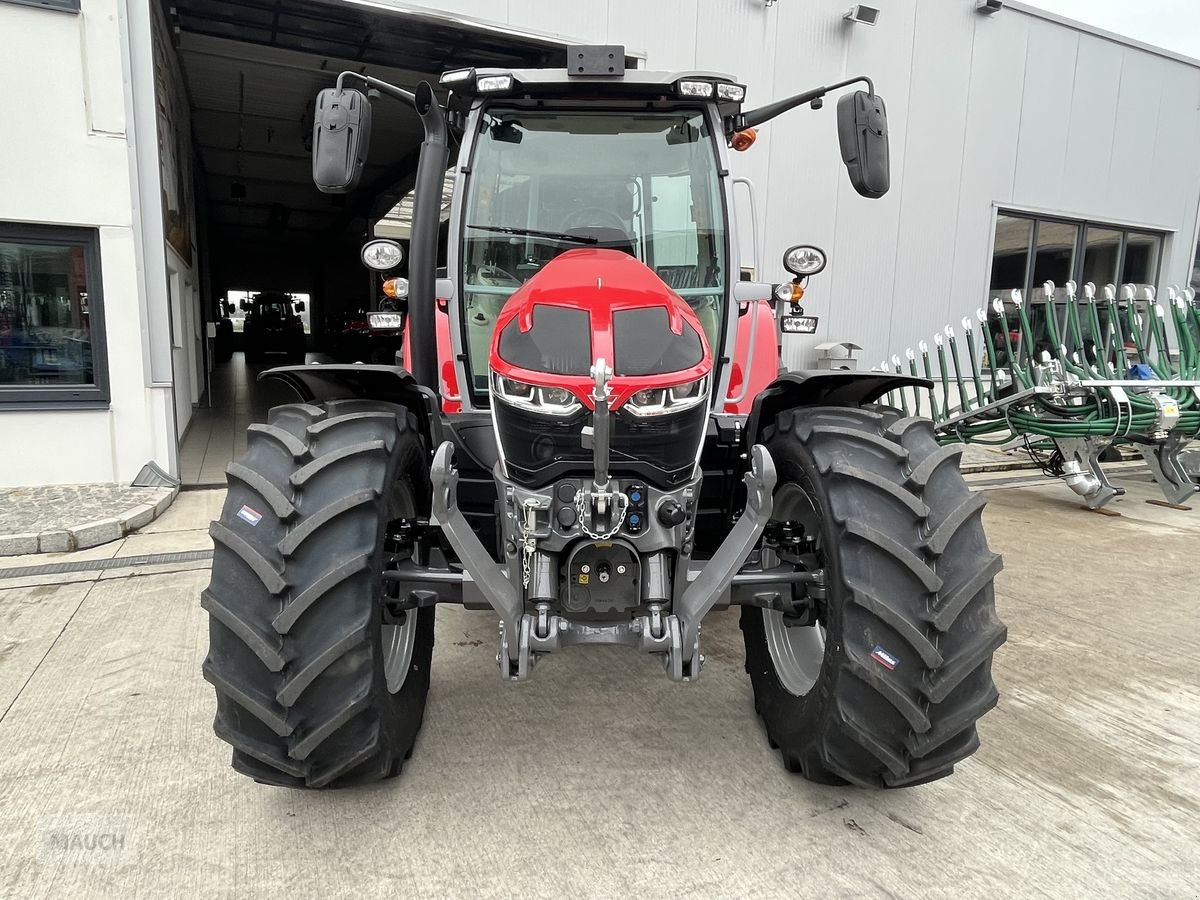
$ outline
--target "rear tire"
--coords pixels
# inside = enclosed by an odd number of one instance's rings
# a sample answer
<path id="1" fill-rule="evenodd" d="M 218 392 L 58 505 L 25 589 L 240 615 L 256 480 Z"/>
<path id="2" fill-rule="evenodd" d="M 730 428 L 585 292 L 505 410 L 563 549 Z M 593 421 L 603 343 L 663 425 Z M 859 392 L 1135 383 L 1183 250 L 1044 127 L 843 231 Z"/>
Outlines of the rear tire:
<path id="1" fill-rule="evenodd" d="M 295 404 L 272 408 L 267 424 L 251 426 L 246 454 L 228 467 L 229 492 L 220 518 L 210 529 L 215 547 L 211 582 L 201 602 L 210 615 L 210 649 L 202 670 L 217 692 L 216 734 L 233 746 L 232 767 L 258 781 L 281 786 L 324 788 L 367 783 L 396 775 L 411 752 L 423 718 L 434 636 L 434 608 L 409 611 L 402 627 L 383 623 L 383 571 L 388 555 L 398 548 L 388 542 L 388 523 L 429 513 L 428 459 L 414 419 L 400 406 L 366 401 L 337 401 L 321 406 Z"/>
<path id="2" fill-rule="evenodd" d="M 778 472 L 776 517 L 797 515 L 786 508 L 801 494 L 809 501 L 808 512 L 816 523 L 828 597 L 818 608 L 821 626 L 784 626 L 780 613 L 746 606 L 741 613 L 747 668 L 771 746 L 780 748 L 786 767 L 816 782 L 888 788 L 910 786 L 943 777 L 978 748 L 976 721 L 996 704 L 998 695 L 991 676 L 991 657 L 1007 636 L 995 610 L 993 582 L 1003 563 L 988 549 L 980 518 L 984 497 L 969 490 L 958 469 L 959 446 L 939 447 L 928 419 L 902 418 L 893 410 L 819 407 L 783 412 L 764 438 Z"/>

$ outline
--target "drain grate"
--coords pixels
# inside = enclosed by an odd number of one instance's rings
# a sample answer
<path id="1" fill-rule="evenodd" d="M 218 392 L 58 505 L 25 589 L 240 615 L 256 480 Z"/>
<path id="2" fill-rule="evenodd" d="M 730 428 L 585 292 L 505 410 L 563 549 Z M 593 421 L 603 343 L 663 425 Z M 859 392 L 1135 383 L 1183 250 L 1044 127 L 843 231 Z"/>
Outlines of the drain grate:
<path id="1" fill-rule="evenodd" d="M 141 566 L 204 561 L 212 560 L 213 550 L 184 551 L 104 559 L 51 563 L 39 565 L 0 569 L 0 579 L 74 573 L 88 571 L 100 571 Z"/>

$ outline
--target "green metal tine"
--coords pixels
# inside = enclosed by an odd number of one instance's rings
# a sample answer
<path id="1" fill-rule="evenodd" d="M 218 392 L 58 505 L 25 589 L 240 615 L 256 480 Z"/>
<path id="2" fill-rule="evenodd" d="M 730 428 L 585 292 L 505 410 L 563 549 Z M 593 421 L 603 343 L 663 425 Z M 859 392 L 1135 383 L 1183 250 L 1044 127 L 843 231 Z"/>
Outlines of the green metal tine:
<path id="1" fill-rule="evenodd" d="M 1066 310 L 1069 336 L 1073 342 L 1072 358 L 1084 371 L 1077 373 L 1084 377 L 1095 377 L 1091 365 L 1087 362 L 1084 342 L 1080 326 L 1074 282 L 1069 282 L 1066 286 L 1068 296 Z"/>
<path id="2" fill-rule="evenodd" d="M 1032 386 L 1031 379 L 1027 378 L 1025 372 L 1016 364 L 1016 357 L 1011 338 L 1009 322 L 1004 303 L 1000 298 L 993 298 L 993 308 L 1001 320 L 1003 338 L 1007 354 L 1009 372 L 1015 382 L 1019 380 L 1023 388 L 1028 388 Z"/>
<path id="3" fill-rule="evenodd" d="M 902 386 L 899 390 L 901 408 L 906 417 L 909 415 L 909 407 L 907 400 L 906 389 Z M 894 354 L 891 358 L 891 364 L 896 374 L 903 375 L 900 357 Z"/>
<path id="4" fill-rule="evenodd" d="M 942 408 L 944 417 L 949 418 L 951 414 L 951 404 L 949 392 L 949 383 L 947 359 L 944 346 L 943 334 L 939 332 L 934 334 L 934 339 L 938 361 L 939 371 L 942 387 Z"/>
<path id="5" fill-rule="evenodd" d="M 928 345 L 926 341 L 922 340 L 918 344 L 922 357 L 922 361 L 924 372 L 924 377 L 931 382 L 934 381 L 932 371 Z M 935 421 L 941 421 L 944 417 L 939 410 L 935 393 L 931 388 L 929 396 L 931 408 L 931 418 Z"/>
<path id="6" fill-rule="evenodd" d="M 1084 301 L 1091 330 L 1096 359 L 1095 367 L 1101 376 L 1105 378 L 1113 378 L 1114 374 L 1108 360 L 1106 337 L 1101 326 L 1095 294 L 1096 290 L 1094 283 L 1089 283 L 1084 286 Z"/>
<path id="7" fill-rule="evenodd" d="M 988 357 L 991 374 L 989 389 L 989 400 L 994 403 L 998 398 L 998 365 L 996 351 L 991 329 L 988 323 L 988 312 L 982 308 L 976 311 L 976 316 L 981 325 L 988 353 Z"/>
<path id="8" fill-rule="evenodd" d="M 1128 284 L 1121 287 L 1120 292 L 1121 299 L 1126 303 L 1126 321 L 1140 362 L 1149 365 L 1149 361 L 1142 328 L 1143 322 L 1141 315 L 1137 312 L 1135 292 L 1133 286 Z"/>
<path id="9" fill-rule="evenodd" d="M 1106 307 L 1108 311 L 1109 328 L 1114 331 L 1115 354 L 1120 370 L 1119 377 L 1123 378 L 1127 375 L 1129 368 L 1125 344 L 1126 340 L 1116 300 L 1116 292 L 1113 285 L 1104 285 L 1103 294 Z"/>
<path id="10" fill-rule="evenodd" d="M 954 368 L 954 373 L 957 384 L 961 411 L 966 412 L 973 408 L 970 393 L 962 373 L 962 367 L 958 350 L 955 331 L 952 326 L 947 325 L 944 330 Z"/>
<path id="11" fill-rule="evenodd" d="M 1036 343 L 1033 329 L 1026 308 L 1022 292 L 1014 289 L 1011 294 L 1011 299 L 1017 311 L 1018 323 L 1022 338 L 1021 347 L 1024 351 L 1024 358 L 1014 358 L 1014 365 L 1020 364 L 1027 376 L 1026 381 L 1029 387 L 1032 383 L 1032 366 L 1036 361 L 1034 356 Z"/>
<path id="12" fill-rule="evenodd" d="M 984 406 L 984 391 L 979 364 L 978 352 L 975 343 L 972 323 L 970 317 L 963 317 L 961 323 L 963 328 L 974 381 L 976 390 L 976 406 Z"/>
<path id="13" fill-rule="evenodd" d="M 913 377 L 919 377 L 915 360 L 915 355 L 911 347 L 906 350 L 906 356 L 908 361 L 910 372 Z M 918 387 L 914 387 L 914 395 L 915 413 L 919 416 L 923 415 L 921 405 L 921 389 Z M 931 414 L 930 418 L 934 418 Z"/>

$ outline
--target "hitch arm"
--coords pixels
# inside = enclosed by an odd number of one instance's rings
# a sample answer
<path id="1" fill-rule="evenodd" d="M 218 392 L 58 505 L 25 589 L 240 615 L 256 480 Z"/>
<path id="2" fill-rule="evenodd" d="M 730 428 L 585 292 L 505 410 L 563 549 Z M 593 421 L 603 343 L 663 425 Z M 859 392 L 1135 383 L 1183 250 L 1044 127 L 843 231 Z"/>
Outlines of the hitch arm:
<path id="1" fill-rule="evenodd" d="M 446 441 L 441 444 L 436 452 L 430 473 L 433 492 L 431 522 L 440 526 L 467 573 L 472 577 L 476 587 L 500 616 L 503 631 L 502 644 L 507 651 L 511 666 L 505 666 L 506 673 L 518 660 L 518 640 L 523 609 L 523 600 L 503 569 L 493 560 L 458 507 L 456 493 L 458 474 L 451 462 L 454 446 L 452 442 Z"/>
<path id="2" fill-rule="evenodd" d="M 716 552 L 674 605 L 674 613 L 680 621 L 682 634 L 682 651 L 685 673 L 695 677 L 699 671 L 698 647 L 700 622 L 729 587 L 738 571 L 756 545 L 771 515 L 773 507 L 773 494 L 777 478 L 773 461 L 763 445 L 757 444 L 751 448 L 751 468 L 743 477 L 748 491 L 745 510 Z"/>

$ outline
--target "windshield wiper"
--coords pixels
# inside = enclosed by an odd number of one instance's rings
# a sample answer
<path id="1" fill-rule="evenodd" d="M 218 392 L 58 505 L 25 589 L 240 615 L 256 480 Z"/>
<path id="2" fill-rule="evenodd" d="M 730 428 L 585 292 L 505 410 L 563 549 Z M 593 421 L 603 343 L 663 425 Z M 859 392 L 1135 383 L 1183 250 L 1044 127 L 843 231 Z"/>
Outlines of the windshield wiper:
<path id="1" fill-rule="evenodd" d="M 498 226 L 467 224 L 466 228 L 520 236 L 539 237 L 554 240 L 587 244 L 595 244 L 599 242 L 598 238 L 591 236 L 583 236 L 524 228 L 505 226 Z"/>

